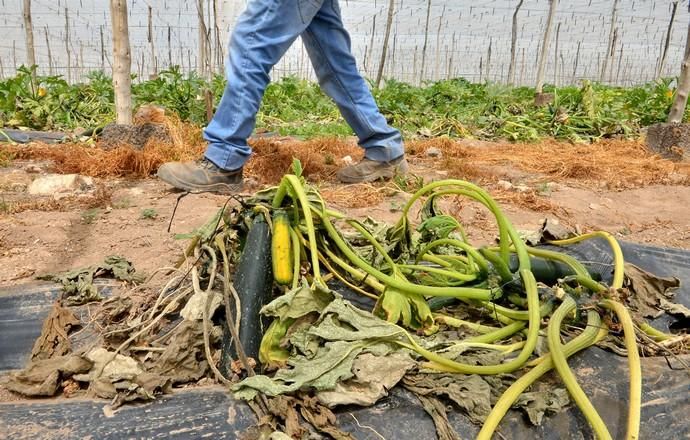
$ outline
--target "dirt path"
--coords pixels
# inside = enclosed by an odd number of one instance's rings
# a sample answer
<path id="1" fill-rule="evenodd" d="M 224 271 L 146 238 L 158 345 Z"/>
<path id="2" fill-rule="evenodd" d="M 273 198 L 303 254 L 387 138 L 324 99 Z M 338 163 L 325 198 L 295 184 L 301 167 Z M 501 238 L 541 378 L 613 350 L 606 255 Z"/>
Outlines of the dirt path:
<path id="1" fill-rule="evenodd" d="M 167 228 L 178 193 L 173 192 L 164 183 L 152 178 L 140 180 L 112 179 L 96 179 L 96 185 L 108 188 L 108 198 L 97 208 L 88 208 L 79 203 L 58 209 L 26 210 L 12 214 L 0 209 L 0 286 L 24 283 L 43 273 L 64 270 L 101 262 L 106 256 L 116 254 L 128 257 L 140 271 L 150 272 L 158 268 L 171 265 L 184 249 L 185 241 L 173 239 L 173 234 L 188 232 L 206 222 L 225 201 L 225 197 L 208 194 L 192 195 L 182 199 L 169 234 Z M 518 229 L 535 231 L 545 217 L 558 217 L 562 223 L 581 231 L 608 230 L 623 240 L 690 249 L 690 186 L 676 185 L 653 185 L 641 188 L 618 190 L 592 189 L 592 185 L 580 185 L 576 182 L 554 183 L 547 181 L 537 173 L 518 172 L 514 169 L 496 165 L 493 171 L 493 179 L 484 178 L 485 186 L 499 202 Z M 398 218 L 400 208 L 409 194 L 402 192 L 390 192 L 379 186 L 368 187 L 386 194 L 370 206 L 354 208 L 359 189 L 325 184 L 323 190 L 334 205 L 357 217 L 370 216 L 377 219 L 392 222 Z M 46 164 L 32 161 L 16 161 L 9 167 L 0 169 L 0 201 L 6 209 L 9 201 L 22 200 L 27 185 L 36 177 L 45 174 Z M 496 231 L 486 213 L 471 203 L 453 201 L 448 203 L 450 210 L 461 218 L 476 242 L 490 242 Z M 413 160 L 412 171 L 426 180 L 444 178 L 449 172 L 431 167 L 428 160 Z"/>

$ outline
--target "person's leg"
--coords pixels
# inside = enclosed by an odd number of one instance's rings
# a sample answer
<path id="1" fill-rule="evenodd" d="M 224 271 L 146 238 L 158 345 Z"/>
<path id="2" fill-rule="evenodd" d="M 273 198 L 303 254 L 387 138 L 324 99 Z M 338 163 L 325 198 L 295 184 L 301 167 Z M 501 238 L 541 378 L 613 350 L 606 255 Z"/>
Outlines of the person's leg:
<path id="1" fill-rule="evenodd" d="M 379 110 L 365 80 L 358 71 L 355 59 L 351 52 L 350 38 L 343 25 L 338 0 L 325 0 L 322 6 L 302 35 L 303 40 L 317 75 L 320 85 L 326 94 L 334 100 L 343 116 L 358 136 L 360 145 L 365 149 L 365 157 L 372 162 L 366 165 L 365 175 L 339 176 L 345 180 L 374 180 L 381 177 L 392 177 L 387 173 L 376 173 L 377 163 L 394 163 L 405 155 L 401 133 L 390 126 Z M 406 164 L 402 164 L 400 171 L 405 171 Z"/>
<path id="2" fill-rule="evenodd" d="M 229 55 L 226 67 L 227 85 L 217 110 L 212 121 L 204 131 L 204 137 L 210 144 L 204 156 L 221 168 L 232 170 L 241 168 L 251 154 L 251 150 L 246 141 L 255 127 L 256 117 L 265 90 L 270 80 L 269 73 L 273 66 L 280 60 L 287 50 L 307 26 L 324 0 L 300 0 L 296 3 L 289 0 L 252 0 L 238 21 L 232 35 L 229 50 Z"/>
<path id="3" fill-rule="evenodd" d="M 229 185 L 241 183 L 241 169 L 252 152 L 246 141 L 255 127 L 256 116 L 265 90 L 270 80 L 269 72 L 299 35 L 304 31 L 325 0 L 251 0 L 236 24 L 231 37 L 226 69 L 227 86 L 212 120 L 204 131 L 204 137 L 209 143 L 204 157 L 210 163 L 171 163 L 162 165 L 157 173 L 160 178 L 178 188 L 201 191 L 218 191 L 233 190 Z"/>

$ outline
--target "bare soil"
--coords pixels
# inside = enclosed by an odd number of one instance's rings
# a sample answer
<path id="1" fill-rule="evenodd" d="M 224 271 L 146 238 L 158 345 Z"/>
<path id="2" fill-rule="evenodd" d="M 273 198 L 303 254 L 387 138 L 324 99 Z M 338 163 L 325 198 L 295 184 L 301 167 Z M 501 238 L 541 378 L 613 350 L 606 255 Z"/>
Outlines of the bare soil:
<path id="1" fill-rule="evenodd" d="M 30 282 L 38 275 L 102 262 L 106 256 L 116 254 L 129 258 L 138 270 L 149 273 L 159 268 L 172 265 L 183 251 L 186 242 L 174 239 L 174 234 L 189 232 L 207 221 L 226 200 L 224 196 L 205 194 L 190 195 L 181 200 L 169 233 L 167 229 L 178 193 L 156 179 L 96 178 L 97 194 L 61 199 L 30 197 L 25 190 L 30 181 L 50 171 L 51 163 L 33 159 L 15 161 L 0 170 L 0 287 Z M 569 175 L 564 178 L 544 172 L 536 162 L 532 169 L 528 161 L 520 161 L 520 150 L 513 147 L 505 158 L 481 165 L 481 173 L 466 177 L 480 183 L 497 199 L 513 223 L 521 230 L 537 230 L 545 217 L 557 218 L 564 224 L 579 231 L 606 230 L 627 241 L 690 249 L 690 189 L 687 178 L 678 179 L 673 167 L 669 167 L 669 178 L 655 178 L 653 183 L 630 188 L 613 187 L 595 179 Z M 346 186 L 325 182 L 320 185 L 325 196 L 334 206 L 356 217 L 370 216 L 378 220 L 394 222 L 400 214 L 400 208 L 413 189 L 414 179 L 408 179 L 409 188 L 385 184 Z M 487 212 L 475 205 L 462 200 L 446 201 L 447 209 L 458 216 L 478 243 L 493 240 L 495 228 Z M 463 159 L 446 155 L 441 159 L 429 158 L 420 152 L 410 155 L 411 172 L 425 180 L 462 176 Z M 469 142 L 465 147 L 490 150 L 493 145 L 485 143 L 476 147 Z M 525 146 L 524 151 L 533 151 L 541 145 Z M 249 185 L 248 191 L 254 191 L 260 187 L 257 183 Z"/>

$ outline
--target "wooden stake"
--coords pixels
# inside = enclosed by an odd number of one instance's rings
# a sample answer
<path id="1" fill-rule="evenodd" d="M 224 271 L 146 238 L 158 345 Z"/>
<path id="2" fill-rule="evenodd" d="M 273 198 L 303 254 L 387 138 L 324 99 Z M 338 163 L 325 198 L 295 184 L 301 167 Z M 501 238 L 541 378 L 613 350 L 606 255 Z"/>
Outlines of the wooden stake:
<path id="1" fill-rule="evenodd" d="M 558 0 L 550 0 L 550 6 L 544 33 L 543 41 L 539 58 L 536 83 L 536 87 L 535 87 L 537 95 L 541 95 L 543 92 L 545 69 L 553 22 L 558 4 Z"/>
<path id="2" fill-rule="evenodd" d="M 683 121 L 684 114 L 688 99 L 688 94 L 690 91 L 690 23 L 688 27 L 685 52 L 683 61 L 681 67 L 681 72 L 678 81 L 678 86 L 675 98 L 668 117 L 668 123 L 679 123 Z"/>
<path id="3" fill-rule="evenodd" d="M 36 77 L 36 70 L 34 67 L 35 65 L 37 69 L 36 63 L 34 41 L 33 29 L 31 13 L 31 0 L 23 0 L 23 16 L 24 22 L 26 43 L 27 61 L 28 67 L 32 68 L 32 79 L 35 85 Z"/>
<path id="4" fill-rule="evenodd" d="M 512 20 L 511 43 L 511 51 L 509 68 L 508 75 L 508 85 L 514 85 L 515 79 L 515 73 L 516 51 L 517 29 L 518 24 L 517 20 L 519 11 L 523 4 L 525 0 L 520 0 L 513 14 Z"/>
<path id="5" fill-rule="evenodd" d="M 114 65 L 113 68 L 113 84 L 115 96 L 116 118 L 118 124 L 132 125 L 131 74 L 131 57 L 128 26 L 127 4 L 126 0 L 110 0 L 110 9 L 112 24 L 113 56 Z"/>
<path id="6" fill-rule="evenodd" d="M 379 88 L 382 80 L 387 53 L 388 46 L 391 30 L 394 15 L 395 7 L 395 0 L 390 0 L 389 5 L 384 37 L 381 56 L 379 64 L 375 83 L 377 88 Z"/>

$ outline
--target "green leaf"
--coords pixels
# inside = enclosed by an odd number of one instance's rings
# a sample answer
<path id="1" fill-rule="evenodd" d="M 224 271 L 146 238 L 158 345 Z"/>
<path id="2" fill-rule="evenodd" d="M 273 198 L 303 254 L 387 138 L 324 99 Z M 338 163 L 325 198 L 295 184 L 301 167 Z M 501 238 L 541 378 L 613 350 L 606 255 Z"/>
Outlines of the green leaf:
<path id="1" fill-rule="evenodd" d="M 293 158 L 292 166 L 293 172 L 293 174 L 297 176 L 298 177 L 302 177 L 303 170 L 302 165 L 300 160 L 296 158 Z"/>

